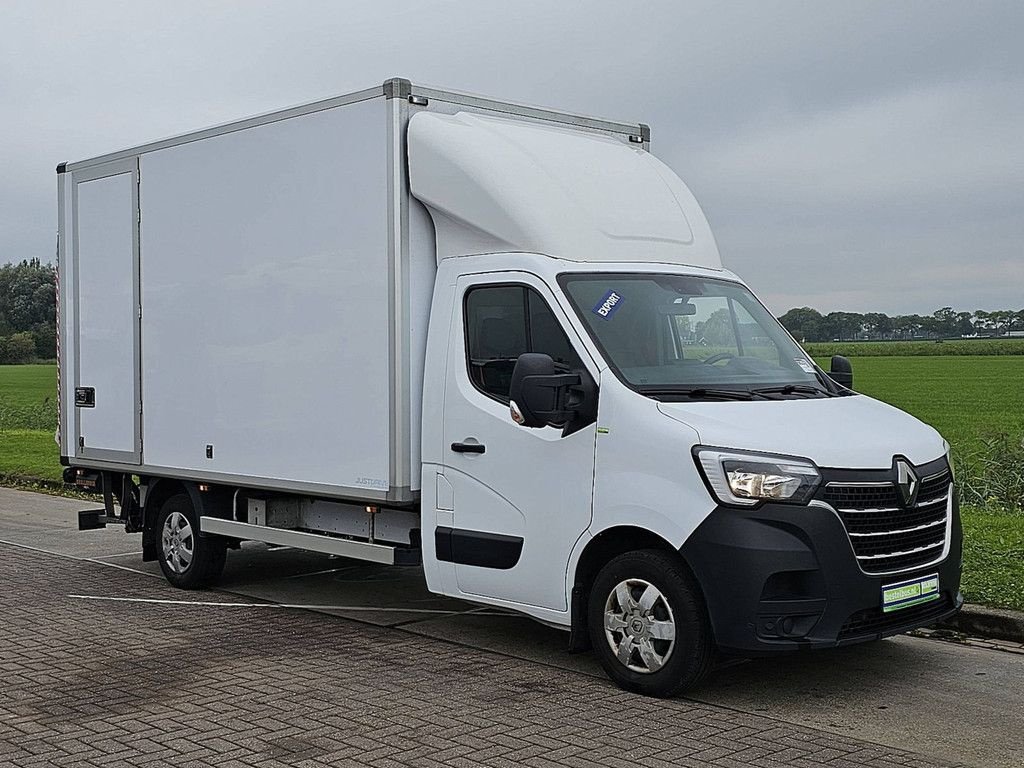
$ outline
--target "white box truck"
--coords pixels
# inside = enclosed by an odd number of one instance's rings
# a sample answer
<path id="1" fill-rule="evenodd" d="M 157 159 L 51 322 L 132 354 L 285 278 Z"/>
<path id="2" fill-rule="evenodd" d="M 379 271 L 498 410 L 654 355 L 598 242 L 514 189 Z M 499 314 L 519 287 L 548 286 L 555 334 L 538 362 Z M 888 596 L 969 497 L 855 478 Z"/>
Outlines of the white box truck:
<path id="1" fill-rule="evenodd" d="M 841 357 L 826 375 L 783 329 L 739 277 L 724 268 L 704 214 L 680 178 L 650 153 L 646 125 L 605 121 L 392 81 L 375 88 L 59 166 L 60 447 L 67 481 L 103 494 L 105 509 L 81 513 L 82 529 L 117 521 L 142 534 L 144 559 L 157 560 L 172 585 L 191 589 L 215 583 L 230 548 L 252 540 L 386 563 L 421 565 L 432 592 L 513 610 L 568 631 L 570 649 L 592 648 L 612 678 L 626 688 L 656 695 L 673 695 L 703 676 L 716 653 L 746 656 L 834 646 L 895 634 L 944 618 L 960 607 L 961 530 L 948 446 L 934 430 L 899 410 L 852 391 L 852 372 Z"/>

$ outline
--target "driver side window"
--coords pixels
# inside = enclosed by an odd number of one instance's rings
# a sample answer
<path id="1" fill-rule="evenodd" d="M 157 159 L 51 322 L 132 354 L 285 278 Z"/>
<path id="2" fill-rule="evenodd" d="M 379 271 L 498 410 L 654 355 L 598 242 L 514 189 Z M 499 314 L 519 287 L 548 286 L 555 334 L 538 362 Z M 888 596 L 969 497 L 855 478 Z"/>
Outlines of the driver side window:
<path id="1" fill-rule="evenodd" d="M 558 320 L 542 297 L 531 288 L 521 285 L 503 285 L 472 288 L 466 293 L 464 302 L 465 330 L 468 370 L 470 379 L 477 388 L 492 398 L 507 403 L 512 373 L 519 355 L 528 352 L 544 353 L 552 357 L 558 367 L 570 370 L 582 368 L 582 364 Z"/>

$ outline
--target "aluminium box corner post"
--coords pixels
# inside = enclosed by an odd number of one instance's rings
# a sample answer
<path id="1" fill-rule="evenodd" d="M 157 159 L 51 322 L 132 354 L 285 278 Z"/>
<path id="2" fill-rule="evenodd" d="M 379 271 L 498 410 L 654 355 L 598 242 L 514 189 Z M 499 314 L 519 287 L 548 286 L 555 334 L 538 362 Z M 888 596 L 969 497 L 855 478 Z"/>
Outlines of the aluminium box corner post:
<path id="1" fill-rule="evenodd" d="M 140 466 L 142 454 L 141 386 L 141 331 L 139 165 L 138 155 L 70 171 L 71 233 L 71 264 L 73 297 L 68 297 L 73 308 L 71 323 L 74 342 L 72 367 L 68 381 L 77 395 L 79 389 L 91 390 L 93 404 L 84 407 L 74 406 L 73 427 L 68 439 L 76 441 L 75 457 Z"/>
<path id="2" fill-rule="evenodd" d="M 61 457 L 70 457 L 72 453 L 68 440 L 68 421 L 71 412 L 67 405 L 68 388 L 66 353 L 69 344 L 73 344 L 66 327 L 68 297 L 61 293 L 62 289 L 66 291 L 72 287 L 67 272 L 67 249 L 68 233 L 66 197 L 68 190 L 66 163 L 61 163 L 57 168 L 57 217 L 58 221 L 57 234 L 56 261 L 57 270 L 56 281 L 57 360 L 58 366 L 57 379 L 58 411 L 57 440 Z"/>
<path id="3" fill-rule="evenodd" d="M 413 500 L 412 487 L 412 472 L 419 470 L 411 466 L 410 385 L 410 281 L 409 208 L 405 150 L 406 129 L 409 117 L 408 99 L 396 94 L 386 96 L 387 185 L 389 298 L 389 374 L 390 382 L 389 423 L 390 442 L 388 502 L 403 503 Z"/>

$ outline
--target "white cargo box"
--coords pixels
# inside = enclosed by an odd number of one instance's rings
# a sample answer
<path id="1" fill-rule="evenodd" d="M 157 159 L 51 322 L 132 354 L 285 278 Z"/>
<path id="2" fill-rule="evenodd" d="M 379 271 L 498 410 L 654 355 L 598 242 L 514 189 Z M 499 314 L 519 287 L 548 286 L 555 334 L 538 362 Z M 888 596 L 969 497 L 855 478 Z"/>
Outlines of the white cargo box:
<path id="1" fill-rule="evenodd" d="M 421 87 L 396 79 L 378 87 L 58 167 L 61 405 L 61 455 L 74 465 L 338 497 L 407 503 L 418 497 L 423 356 L 436 261 L 433 225 L 427 210 L 408 193 L 404 134 L 412 111 L 468 112 L 565 125 L 647 145 L 646 127 L 601 121 Z"/>

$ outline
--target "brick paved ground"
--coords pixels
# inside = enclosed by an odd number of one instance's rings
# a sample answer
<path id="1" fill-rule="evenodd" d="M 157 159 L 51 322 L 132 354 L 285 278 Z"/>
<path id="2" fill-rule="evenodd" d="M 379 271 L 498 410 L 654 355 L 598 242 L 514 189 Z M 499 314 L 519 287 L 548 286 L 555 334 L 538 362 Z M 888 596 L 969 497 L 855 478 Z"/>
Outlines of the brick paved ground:
<path id="1" fill-rule="evenodd" d="M 241 602 L 235 595 L 178 592 L 155 579 L 0 544 L 0 765 L 27 766 L 281 766 L 354 765 L 376 766 L 655 766 L 851 766 L 934 768 L 935 760 L 761 717 L 681 700 L 665 702 L 632 695 L 591 677 L 402 632 L 298 610 L 83 601 L 67 597 L 76 594 Z"/>

